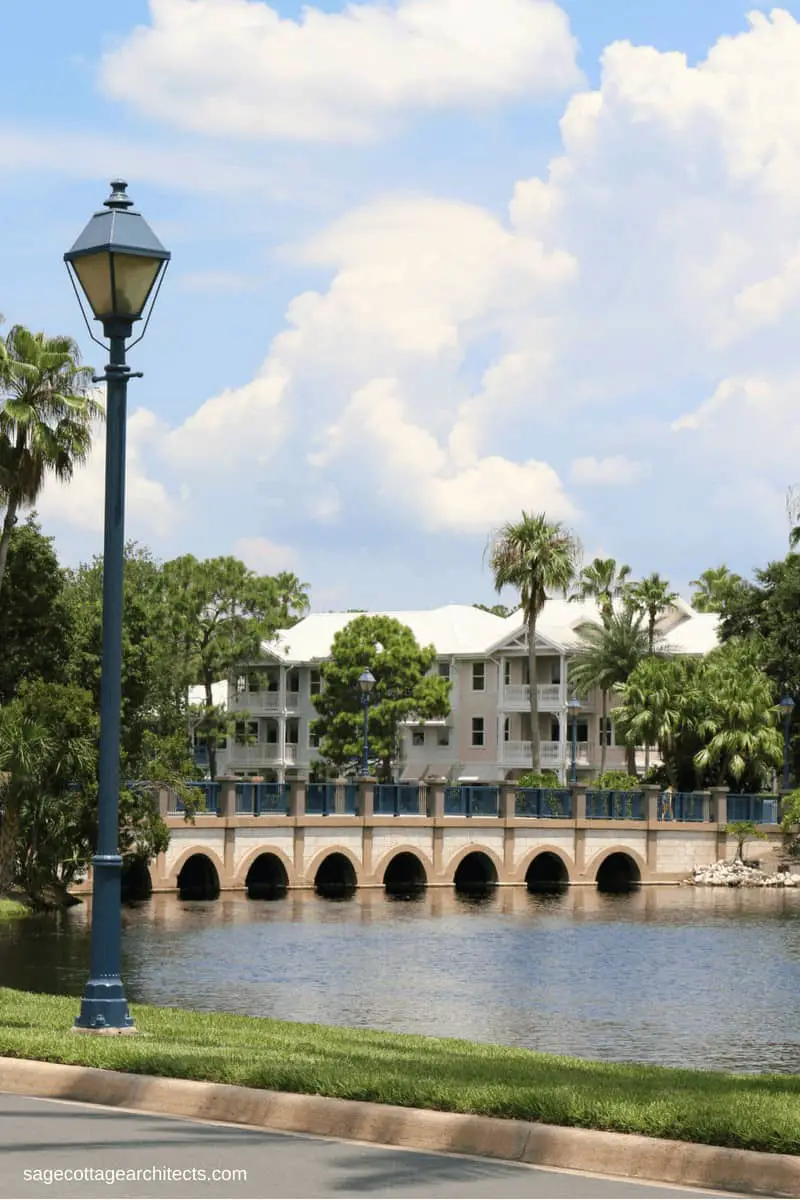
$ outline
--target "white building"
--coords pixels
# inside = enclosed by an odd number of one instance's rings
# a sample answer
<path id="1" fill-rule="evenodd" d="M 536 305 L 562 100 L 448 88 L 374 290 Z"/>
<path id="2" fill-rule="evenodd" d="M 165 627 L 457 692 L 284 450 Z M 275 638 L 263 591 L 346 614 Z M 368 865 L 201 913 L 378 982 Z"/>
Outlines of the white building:
<path id="1" fill-rule="evenodd" d="M 438 659 L 435 670 L 451 680 L 451 712 L 446 719 L 405 727 L 397 776 L 413 780 L 436 776 L 474 781 L 498 781 L 530 768 L 530 686 L 526 628 L 519 611 L 506 620 L 469 605 L 449 605 L 431 610 L 385 613 L 410 627 L 420 645 L 435 645 Z M 316 714 L 314 699 L 321 689 L 320 664 L 329 657 L 334 636 L 360 613 L 321 613 L 310 615 L 263 647 L 264 660 L 242 669 L 236 679 L 215 686 L 214 701 L 245 714 L 235 736 L 218 750 L 218 773 L 278 780 L 306 777 L 319 752 L 310 728 Z M 571 603 L 559 598 L 548 600 L 537 624 L 537 680 L 542 769 L 552 769 L 565 779 L 571 756 L 571 731 L 568 727 L 568 660 L 578 645 L 577 627 L 601 619 L 596 602 Z M 601 729 L 600 695 L 582 697 L 577 732 L 577 766 L 584 778 L 598 771 L 602 738 L 606 741 L 606 769 L 625 768 L 625 748 L 615 743 L 613 713 Z M 681 599 L 657 622 L 661 646 L 677 654 L 704 655 L 717 644 L 717 615 L 697 613 Z M 202 702 L 203 689 L 193 688 L 189 699 Z M 637 753 L 637 766 L 643 765 L 643 751 Z"/>

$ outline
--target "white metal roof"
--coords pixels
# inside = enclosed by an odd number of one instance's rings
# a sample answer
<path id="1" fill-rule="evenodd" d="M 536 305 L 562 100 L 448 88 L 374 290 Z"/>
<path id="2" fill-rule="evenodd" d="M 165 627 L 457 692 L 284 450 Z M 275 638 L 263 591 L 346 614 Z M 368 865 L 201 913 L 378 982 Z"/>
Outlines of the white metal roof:
<path id="1" fill-rule="evenodd" d="M 524 628 L 521 612 L 502 618 L 473 606 L 452 604 L 432 609 L 365 614 L 389 616 L 410 627 L 418 643 L 423 646 L 433 644 L 440 656 L 482 656 L 498 650 Z M 264 648 L 282 661 L 300 663 L 324 659 L 329 656 L 334 636 L 360 614 L 350 612 L 312 613 L 289 630 L 281 631 L 272 643 L 266 643 Z M 718 619 L 715 614 L 696 614 L 684 600 L 669 612 L 658 623 L 663 642 L 676 653 L 706 653 L 718 644 Z M 577 629 L 583 622 L 600 620 L 600 609 L 595 601 L 570 602 L 562 597 L 548 599 L 537 623 L 537 630 L 546 641 L 565 651 L 572 650 L 577 639 Z"/>
<path id="2" fill-rule="evenodd" d="M 457 605 L 453 604 L 433 609 L 364 614 L 343 612 L 310 614 L 289 630 L 281 631 L 273 642 L 265 644 L 265 648 L 285 661 L 304 662 L 327 658 L 330 653 L 334 636 L 360 615 L 385 616 L 393 618 L 408 626 L 421 646 L 434 645 L 439 655 L 446 656 L 482 653 L 502 635 L 505 623 L 503 619 L 470 605 Z"/>

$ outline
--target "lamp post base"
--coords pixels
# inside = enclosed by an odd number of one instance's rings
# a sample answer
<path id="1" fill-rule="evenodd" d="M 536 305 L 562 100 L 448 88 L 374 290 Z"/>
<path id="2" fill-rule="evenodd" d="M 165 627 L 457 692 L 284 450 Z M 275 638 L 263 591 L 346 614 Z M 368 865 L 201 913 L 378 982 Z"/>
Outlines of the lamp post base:
<path id="1" fill-rule="evenodd" d="M 130 1013 L 124 994 L 121 979 L 105 981 L 88 980 L 81 1006 L 81 1010 L 73 1027 L 75 1032 L 105 1034 L 136 1033 L 134 1020 Z"/>

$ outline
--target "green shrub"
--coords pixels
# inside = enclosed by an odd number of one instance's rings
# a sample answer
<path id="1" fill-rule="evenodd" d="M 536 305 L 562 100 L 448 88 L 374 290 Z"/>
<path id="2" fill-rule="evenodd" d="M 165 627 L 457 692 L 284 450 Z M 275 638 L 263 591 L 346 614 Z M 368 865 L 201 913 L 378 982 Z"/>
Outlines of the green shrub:
<path id="1" fill-rule="evenodd" d="M 620 770 L 608 770 L 594 782 L 593 787 L 599 790 L 630 791 L 638 791 L 641 785 L 638 778 Z"/>
<path id="2" fill-rule="evenodd" d="M 521 775 L 516 781 L 516 786 L 520 788 L 529 788 L 546 789 L 559 788 L 561 785 L 555 772 L 551 771 L 543 771 L 538 773 L 530 772 Z"/>

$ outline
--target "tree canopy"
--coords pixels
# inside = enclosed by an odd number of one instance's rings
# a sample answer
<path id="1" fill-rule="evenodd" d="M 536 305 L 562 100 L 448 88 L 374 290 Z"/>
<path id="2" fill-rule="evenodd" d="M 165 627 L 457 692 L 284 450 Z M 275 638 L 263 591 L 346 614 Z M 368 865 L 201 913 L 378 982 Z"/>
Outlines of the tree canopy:
<path id="1" fill-rule="evenodd" d="M 410 628 L 389 616 L 356 616 L 333 638 L 330 659 L 321 664 L 322 692 L 316 699 L 318 718 L 313 724 L 313 730 L 320 740 L 320 750 L 323 757 L 340 769 L 357 764 L 361 757 L 363 709 L 358 679 L 367 667 L 376 679 L 370 698 L 368 732 L 371 758 L 378 761 L 380 778 L 388 779 L 398 752 L 400 727 L 406 720 L 445 718 L 449 712 L 450 681 L 430 673 L 436 662 L 436 648 L 419 646 Z"/>

